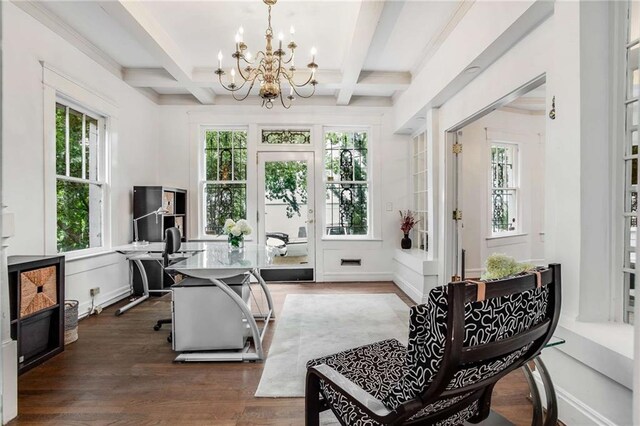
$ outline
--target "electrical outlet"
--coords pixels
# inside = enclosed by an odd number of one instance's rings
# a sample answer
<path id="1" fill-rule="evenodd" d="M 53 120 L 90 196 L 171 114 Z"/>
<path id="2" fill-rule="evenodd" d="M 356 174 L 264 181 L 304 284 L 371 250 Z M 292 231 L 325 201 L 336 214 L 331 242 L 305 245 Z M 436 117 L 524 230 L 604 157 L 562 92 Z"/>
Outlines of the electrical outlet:
<path id="1" fill-rule="evenodd" d="M 100 292 L 100 287 L 90 288 L 90 296 L 93 297 L 97 296 Z"/>

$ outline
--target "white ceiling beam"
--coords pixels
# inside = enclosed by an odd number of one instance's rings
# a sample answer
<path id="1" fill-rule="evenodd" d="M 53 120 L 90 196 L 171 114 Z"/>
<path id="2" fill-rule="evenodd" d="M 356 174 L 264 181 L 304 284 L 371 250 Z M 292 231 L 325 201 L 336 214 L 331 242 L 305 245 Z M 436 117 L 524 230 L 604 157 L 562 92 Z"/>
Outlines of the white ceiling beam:
<path id="1" fill-rule="evenodd" d="M 411 72 L 395 72 L 373 71 L 362 71 L 359 76 L 357 83 L 357 87 L 382 87 L 397 90 L 403 90 L 408 88 L 412 80 Z"/>
<path id="2" fill-rule="evenodd" d="M 186 86 L 175 79 L 164 68 L 125 68 L 123 72 L 123 78 L 126 83 L 137 88 L 182 88 L 186 87 L 219 88 L 218 78 L 214 73 L 215 68 L 194 68 L 191 83 Z M 355 87 L 362 88 L 372 88 L 390 90 L 404 90 L 411 84 L 411 74 L 407 72 L 361 71 Z M 337 70 L 327 70 L 319 69 L 316 75 L 320 87 L 340 90 L 343 86 L 343 74 Z M 301 70 L 300 74 L 296 76 L 296 81 L 305 81 L 309 75 L 308 70 Z"/>
<path id="3" fill-rule="evenodd" d="M 343 65 L 343 74 L 342 87 L 338 94 L 336 103 L 339 105 L 348 105 L 353 94 L 368 53 L 370 46 L 375 34 L 384 6 L 384 1 L 362 1 L 360 7 L 351 44 L 347 50 Z"/>
<path id="4" fill-rule="evenodd" d="M 183 87 L 176 79 L 163 68 L 125 68 L 123 71 L 123 80 L 132 87 L 140 88 L 157 87 Z"/>
<path id="5" fill-rule="evenodd" d="M 209 87 L 219 87 L 219 81 L 218 76 L 214 74 L 215 68 L 198 67 L 193 70 L 193 82 L 201 86 L 205 85 Z M 338 70 L 329 70 L 319 69 L 316 73 L 316 79 L 322 84 L 338 84 L 342 82 L 342 73 Z M 310 71 L 306 67 L 303 69 L 298 69 L 295 73 L 294 79 L 298 83 L 305 82 L 309 77 Z"/>
<path id="6" fill-rule="evenodd" d="M 208 88 L 197 87 L 192 84 L 192 68 L 184 56 L 181 49 L 159 24 L 147 13 L 143 2 L 120 1 L 101 1 L 101 7 L 118 22 L 159 61 L 164 68 L 173 78 L 190 92 L 201 104 L 213 104 L 215 100 L 215 94 Z"/>

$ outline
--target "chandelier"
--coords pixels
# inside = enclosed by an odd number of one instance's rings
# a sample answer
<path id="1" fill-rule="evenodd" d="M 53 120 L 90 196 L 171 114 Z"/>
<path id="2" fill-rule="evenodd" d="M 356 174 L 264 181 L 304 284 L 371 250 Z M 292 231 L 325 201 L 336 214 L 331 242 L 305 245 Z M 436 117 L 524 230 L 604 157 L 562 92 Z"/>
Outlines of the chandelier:
<path id="1" fill-rule="evenodd" d="M 274 51 L 272 43 L 273 37 L 273 32 L 271 24 L 271 7 L 276 4 L 277 0 L 263 0 L 268 7 L 268 26 L 265 33 L 266 47 L 264 51 L 258 51 L 252 61 L 252 56 L 243 40 L 244 31 L 241 26 L 235 37 L 235 51 L 231 56 L 236 60 L 236 64 L 230 71 L 230 83 L 225 84 L 222 77 L 226 74 L 222 67 L 222 52 L 218 52 L 218 67 L 215 72 L 218 76 L 221 85 L 232 94 L 233 98 L 239 101 L 245 100 L 249 96 L 257 81 L 260 86 L 259 95 L 262 99 L 262 105 L 268 109 L 273 108 L 273 101 L 279 98 L 284 108 L 289 109 L 296 95 L 301 98 L 309 98 L 314 95 L 317 82 L 315 75 L 318 66 L 315 62 L 316 48 L 311 49 L 312 61 L 306 66 L 311 72 L 308 80 L 301 84 L 294 83 L 294 76 L 297 69 L 295 65 L 295 50 L 297 46 L 293 39 L 295 33 L 293 25 L 290 30 L 291 40 L 286 47 L 290 50 L 289 58 L 283 47 L 283 33 L 279 33 L 278 49 Z M 288 103 L 284 100 L 282 83 L 289 83 Z M 303 95 L 297 90 L 310 85 L 312 89 L 310 93 Z M 239 86 L 236 82 L 236 72 L 241 80 Z M 240 94 L 245 90 L 244 95 Z"/>

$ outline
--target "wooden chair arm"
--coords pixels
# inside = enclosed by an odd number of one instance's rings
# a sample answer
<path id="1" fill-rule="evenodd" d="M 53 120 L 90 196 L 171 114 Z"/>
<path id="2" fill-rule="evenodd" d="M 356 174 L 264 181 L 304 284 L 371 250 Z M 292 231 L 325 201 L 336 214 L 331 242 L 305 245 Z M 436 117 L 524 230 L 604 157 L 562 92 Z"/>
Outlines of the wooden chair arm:
<path id="1" fill-rule="evenodd" d="M 337 371 L 325 364 L 309 367 L 307 374 L 311 374 L 315 375 L 358 407 L 373 419 L 381 423 L 385 423 L 388 418 L 397 414 L 390 410 L 381 401 L 341 374 Z"/>

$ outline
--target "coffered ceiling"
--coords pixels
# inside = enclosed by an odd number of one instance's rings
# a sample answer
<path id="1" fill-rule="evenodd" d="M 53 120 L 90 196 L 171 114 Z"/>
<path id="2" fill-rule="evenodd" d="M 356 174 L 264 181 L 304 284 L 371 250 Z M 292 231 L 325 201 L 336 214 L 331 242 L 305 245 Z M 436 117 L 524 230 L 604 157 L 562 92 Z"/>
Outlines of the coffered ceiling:
<path id="1" fill-rule="evenodd" d="M 227 103 L 228 93 L 219 84 L 213 72 L 217 65 L 217 52 L 223 51 L 223 67 L 230 68 L 235 34 L 241 24 L 245 30 L 244 39 L 251 52 L 264 49 L 264 34 L 267 24 L 267 6 L 260 0 L 206 1 L 100 1 L 21 1 L 16 4 L 62 36 L 115 74 L 160 104 L 184 103 L 205 104 Z M 414 74 L 426 63 L 471 5 L 471 1 L 318 0 L 312 1 L 280 0 L 272 9 L 274 33 L 283 32 L 288 42 L 290 25 L 295 27 L 295 40 L 298 45 L 296 60 L 299 67 L 310 61 L 310 47 L 317 47 L 316 61 L 319 65 L 316 99 L 323 104 L 350 105 L 357 99 L 359 104 L 390 105 L 394 95 L 408 87 Z"/>

